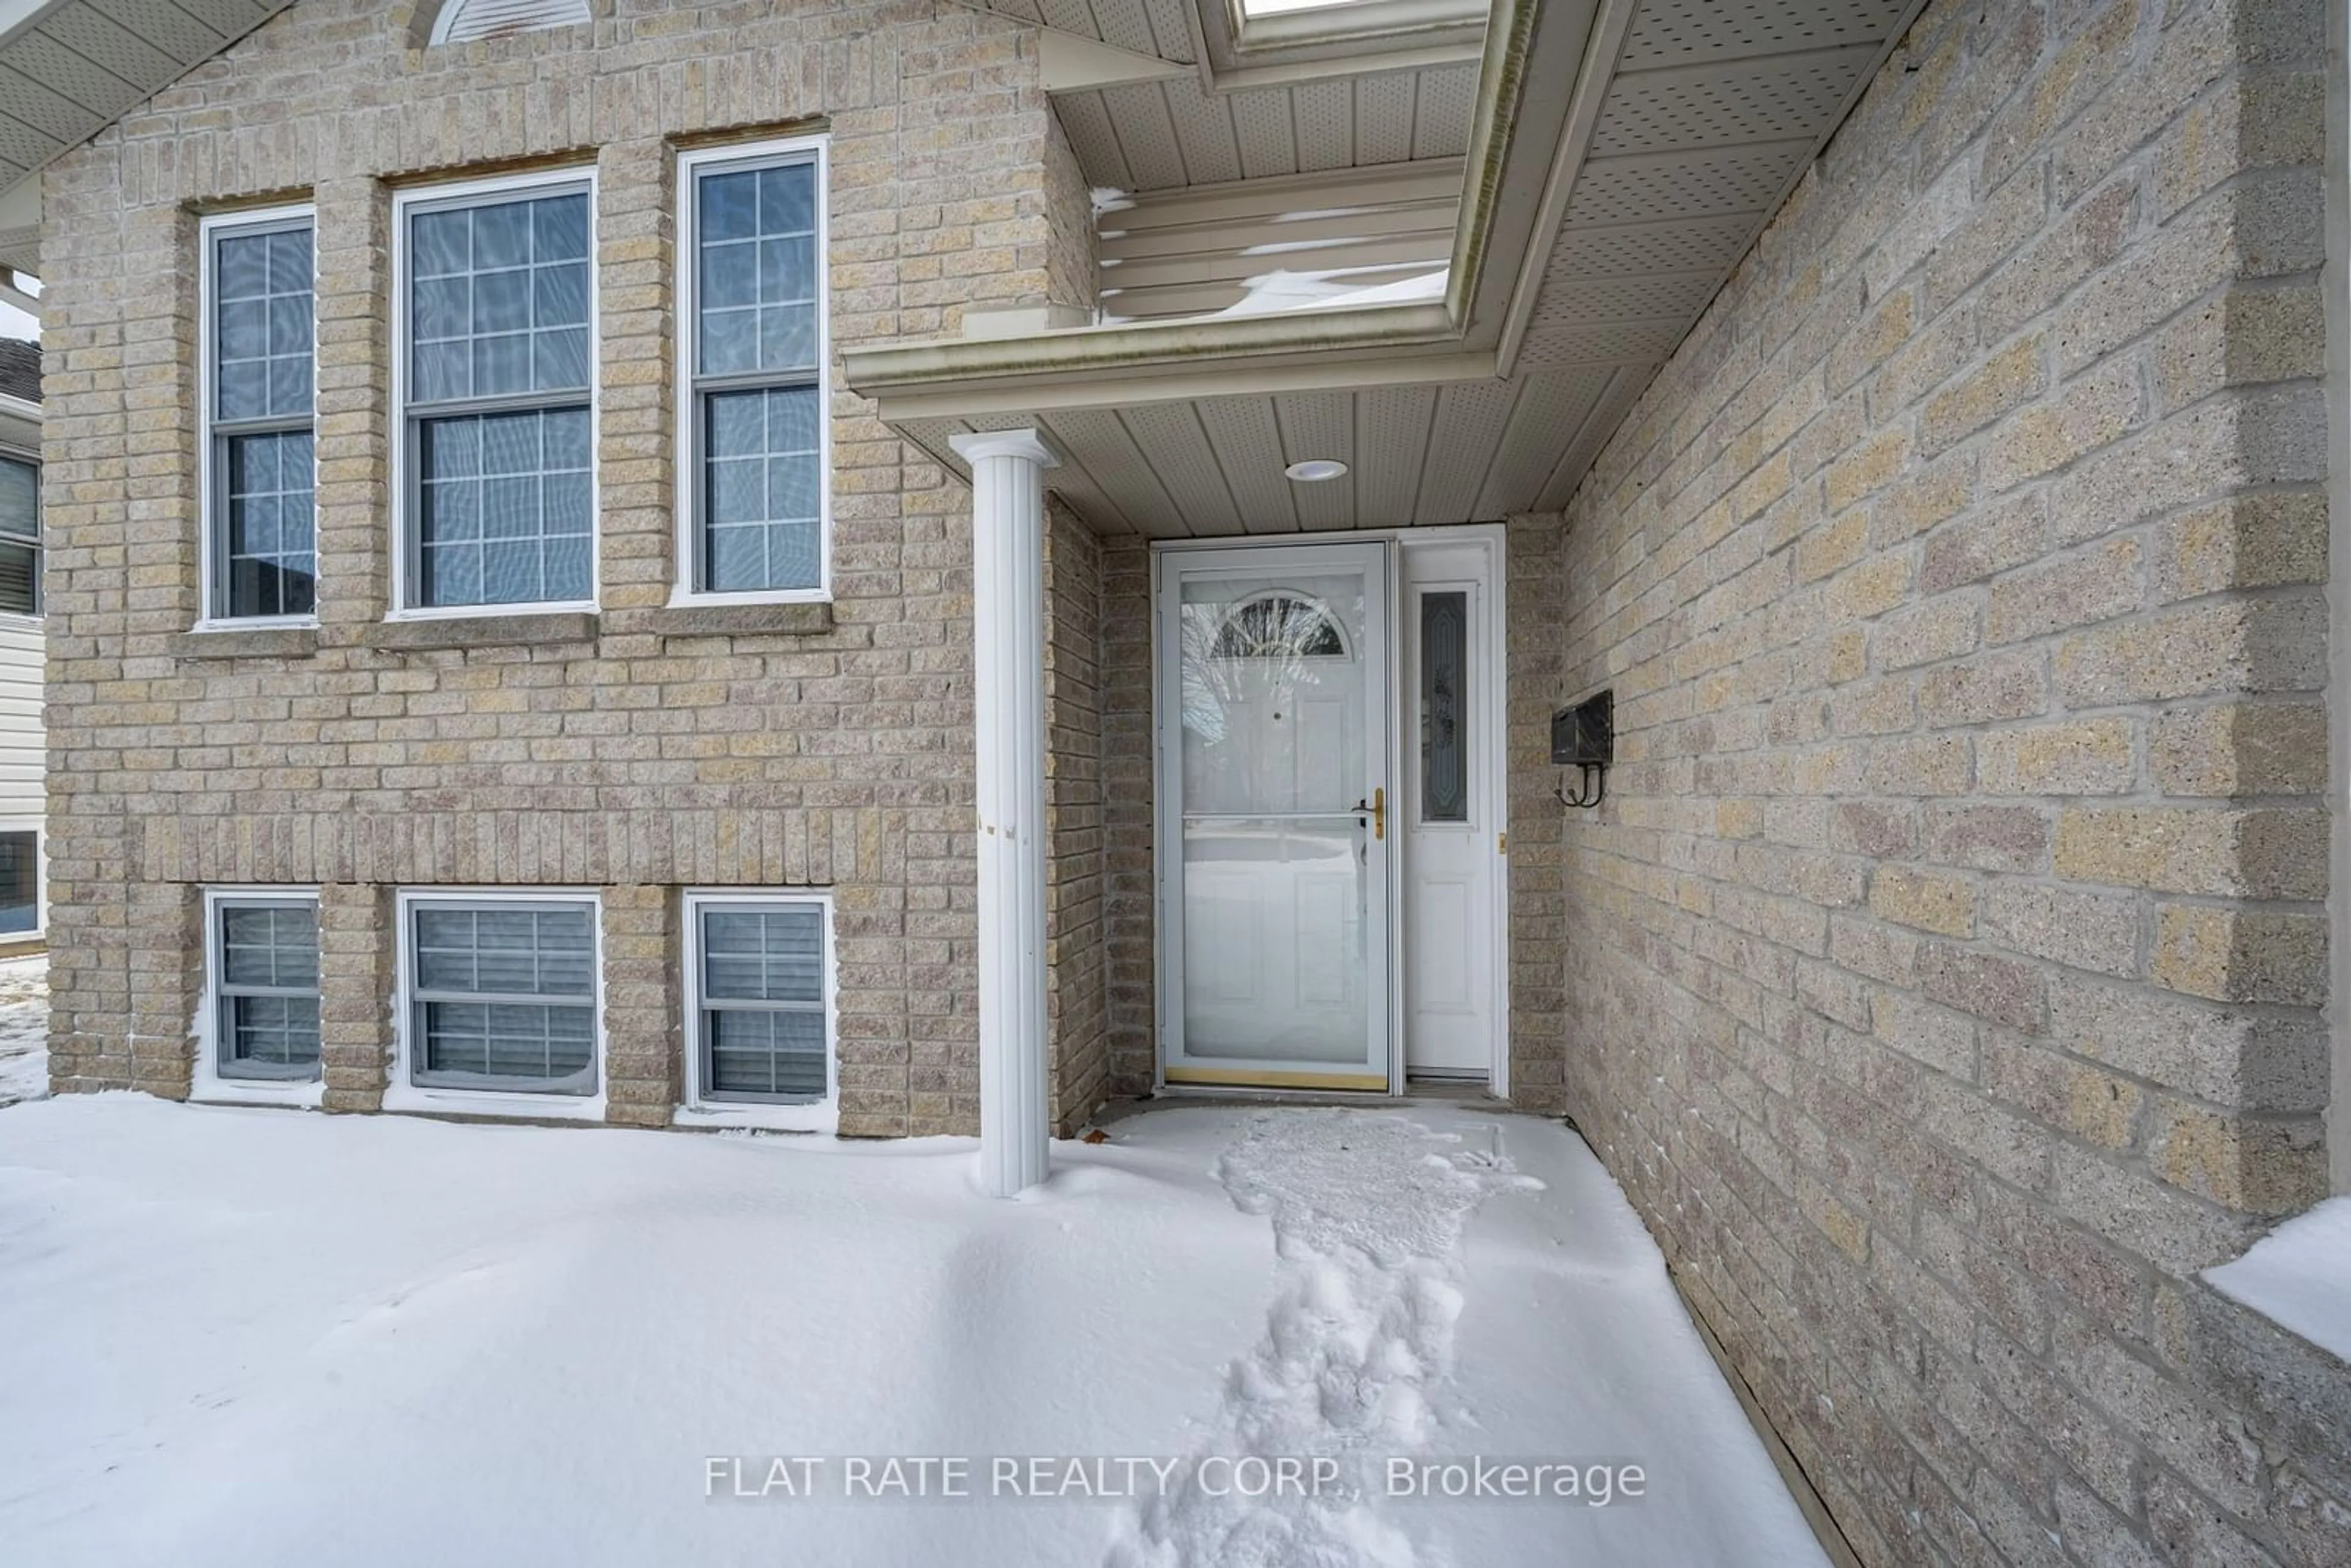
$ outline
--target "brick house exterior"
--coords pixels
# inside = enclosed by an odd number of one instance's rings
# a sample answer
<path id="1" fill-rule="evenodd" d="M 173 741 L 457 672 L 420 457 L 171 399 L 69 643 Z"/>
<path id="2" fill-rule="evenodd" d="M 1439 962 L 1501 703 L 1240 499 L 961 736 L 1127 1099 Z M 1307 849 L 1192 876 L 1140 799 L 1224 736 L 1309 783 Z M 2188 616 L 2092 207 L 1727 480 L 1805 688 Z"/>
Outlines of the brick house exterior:
<path id="1" fill-rule="evenodd" d="M 552 46 L 547 33 L 420 52 L 398 16 L 329 0 L 273 22 L 47 171 L 46 344 L 57 370 L 50 437 L 53 837 L 57 1083 L 187 1092 L 189 1025 L 202 985 L 196 889 L 214 883 L 320 887 L 327 1105 L 368 1110 L 383 1092 L 391 887 L 425 883 L 600 886 L 611 1120 L 664 1124 L 678 1100 L 674 889 L 687 885 L 830 886 L 837 899 L 841 1128 L 867 1135 L 968 1130 L 974 1124 L 970 959 L 968 517 L 957 486 L 841 392 L 833 397 L 835 593 L 831 606 L 669 610 L 674 149 L 710 135 L 758 135 L 821 122 L 831 129 L 832 341 L 954 330 L 966 306 L 1077 299 L 1092 288 L 1060 234 L 1085 233 L 1081 202 L 1017 24 L 928 4 L 599 21 L 593 49 Z M 597 171 L 601 616 L 387 623 L 390 178 L 535 164 Z M 308 632 L 198 632 L 196 212 L 306 192 L 318 208 L 319 625 Z"/>
<path id="2" fill-rule="evenodd" d="M 1567 309 L 1533 305 L 1526 368 L 1482 376 L 1342 341 L 1264 348 L 1283 445 L 1351 365 L 1357 512 L 1294 532 L 1504 524 L 1509 1100 L 1574 1120 L 1644 1213 L 1698 1313 L 1865 1563 L 2351 1562 L 2351 1370 L 2198 1279 L 2350 1180 L 2333 980 L 2344 751 L 2326 589 L 2342 428 L 2342 20 L 2314 0 L 1879 5 L 1886 37 L 1718 276 L 1607 255 L 1555 268 L 1590 300 L 1663 272 L 1699 281 L 1685 319 L 1630 309 L 1609 354 L 1541 347 Z M 649 1126 L 687 1120 L 691 894 L 823 890 L 830 897 L 837 1129 L 856 1136 L 981 1131 L 982 882 L 975 829 L 974 505 L 952 437 L 1038 427 L 1067 450 L 1041 504 L 1043 1040 L 1049 1122 L 1062 1134 L 1161 1078 L 1154 606 L 1171 535 L 1207 532 L 1185 478 L 1213 468 L 1247 514 L 1242 392 L 1142 387 L 1250 354 L 1245 320 L 1162 332 L 1102 321 L 1113 232 L 1093 211 L 1086 102 L 1034 19 L 939 0 L 694 8 L 624 0 L 581 26 L 427 47 L 405 9 L 299 0 L 43 172 L 54 1085 L 191 1093 L 210 983 L 209 890 L 316 889 L 323 1107 L 371 1112 L 398 1085 L 402 898 L 420 890 L 593 890 L 603 1120 Z M 593 170 L 595 607 L 443 619 L 398 616 L 397 203 L 450 179 Z M 679 602 L 681 170 L 691 154 L 818 132 L 827 139 L 831 594 L 752 604 Z M 298 202 L 316 209 L 317 625 L 205 627 L 204 224 Z M 1479 78 L 1499 104 L 1568 94 L 1551 8 L 1506 0 Z M 1616 760 L 1597 810 L 1557 804 L 1552 715 L 1598 689 L 1615 694 Z M 1541 205 L 1501 154 L 1461 200 L 1463 232 Z M 1404 409 L 1424 451 L 1378 516 L 1373 481 L 1406 461 L 1370 433 Z M 1635 61 L 1660 5 L 1604 5 L 1590 31 Z M 1672 157 L 1596 111 L 1609 178 Z M 1454 487 L 1438 459 L 1485 440 L 1494 470 Z M 1008 337 L 1075 368 L 981 363 Z M 1152 465 L 1176 398 L 1191 463 Z M 1547 211 L 1571 237 L 1603 180 Z"/>

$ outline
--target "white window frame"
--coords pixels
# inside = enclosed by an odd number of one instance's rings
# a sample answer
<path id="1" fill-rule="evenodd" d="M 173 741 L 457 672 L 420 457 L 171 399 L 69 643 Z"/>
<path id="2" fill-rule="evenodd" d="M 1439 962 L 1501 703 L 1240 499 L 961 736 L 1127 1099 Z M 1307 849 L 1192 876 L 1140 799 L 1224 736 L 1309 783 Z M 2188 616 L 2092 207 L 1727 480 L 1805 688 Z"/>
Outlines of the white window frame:
<path id="1" fill-rule="evenodd" d="M 313 240 L 312 323 L 313 555 L 316 562 L 320 520 L 316 499 L 318 436 L 319 355 L 318 305 L 318 228 L 315 204 L 306 203 L 210 214 L 199 220 L 198 372 L 198 479 L 200 548 L 199 610 L 194 630 L 249 630 L 277 627 L 314 627 L 319 624 L 315 608 L 324 589 L 323 572 L 318 573 L 312 613 L 288 616 L 233 617 L 220 612 L 226 586 L 220 574 L 225 526 L 214 488 L 218 479 L 214 427 L 215 248 L 219 240 L 245 230 L 275 229 L 308 225 Z"/>
<path id="2" fill-rule="evenodd" d="M 556 612 L 598 612 L 601 597 L 602 530 L 601 499 L 601 327 L 599 245 L 600 188 L 596 165 L 586 163 L 559 169 L 406 188 L 395 192 L 392 204 L 391 434 L 392 593 L 386 621 L 429 621 Z M 590 446 L 590 591 L 583 600 L 432 607 L 411 603 L 418 501 L 413 492 L 407 392 L 411 361 L 410 213 L 415 206 L 475 203 L 557 187 L 583 186 L 588 199 L 589 441 Z"/>
<path id="3" fill-rule="evenodd" d="M 401 888 L 395 897 L 394 1061 L 381 1107 L 386 1111 L 548 1120 L 602 1121 L 605 1115 L 609 1087 L 602 900 L 598 890 L 574 887 L 434 887 Z M 415 906 L 446 903 L 578 904 L 590 909 L 591 920 L 591 1040 L 597 1088 L 588 1096 L 536 1092 L 419 1086 L 413 1080 L 420 1042 L 415 1039 L 413 912 Z"/>
<path id="4" fill-rule="evenodd" d="M 0 458 L 29 466 L 33 471 L 35 489 L 35 522 L 33 590 L 34 609 L 29 612 L 0 610 L 0 625 L 40 631 L 46 619 L 45 567 L 48 541 L 43 481 L 44 463 L 38 451 L 28 451 L 11 444 L 0 444 Z"/>
<path id="5" fill-rule="evenodd" d="M 262 1080 L 223 1077 L 218 1069 L 221 1033 L 223 956 L 220 936 L 222 910 L 239 904 L 307 902 L 317 909 L 320 891 L 314 885 L 237 885 L 207 886 L 202 894 L 204 981 L 192 1031 L 197 1051 L 191 1085 L 191 1099 L 202 1103 L 258 1104 L 315 1108 L 323 1103 L 323 925 L 321 929 L 322 1054 L 319 1071 L 308 1080 Z"/>
<path id="6" fill-rule="evenodd" d="M 674 377 L 675 479 L 672 604 L 703 605 L 831 601 L 834 512 L 829 257 L 829 135 L 815 134 L 689 150 L 680 153 L 677 169 Z M 714 592 L 697 589 L 701 518 L 698 497 L 704 480 L 699 401 L 694 391 L 698 330 L 697 274 L 698 239 L 694 220 L 697 176 L 716 166 L 759 167 L 798 162 L 810 162 L 814 168 L 815 358 L 819 414 L 820 553 L 818 584 L 810 588 Z"/>
<path id="7" fill-rule="evenodd" d="M 735 887 L 687 890 L 683 898 L 682 987 L 684 1012 L 681 1035 L 684 1062 L 684 1100 L 673 1117 L 674 1124 L 689 1127 L 745 1128 L 829 1134 L 838 1130 L 840 1077 L 835 906 L 831 889 Z M 704 911 L 714 906 L 815 907 L 821 922 L 822 1007 L 826 1034 L 827 1088 L 821 1100 L 794 1104 L 705 1099 L 703 1082 L 704 1022 L 701 919 Z"/>
<path id="8" fill-rule="evenodd" d="M 28 931 L 0 934 L 0 945 L 13 946 L 46 940 L 48 913 L 49 883 L 46 862 L 46 824 L 40 818 L 14 817 L 0 819 L 0 833 L 31 832 L 35 841 L 36 925 Z"/>

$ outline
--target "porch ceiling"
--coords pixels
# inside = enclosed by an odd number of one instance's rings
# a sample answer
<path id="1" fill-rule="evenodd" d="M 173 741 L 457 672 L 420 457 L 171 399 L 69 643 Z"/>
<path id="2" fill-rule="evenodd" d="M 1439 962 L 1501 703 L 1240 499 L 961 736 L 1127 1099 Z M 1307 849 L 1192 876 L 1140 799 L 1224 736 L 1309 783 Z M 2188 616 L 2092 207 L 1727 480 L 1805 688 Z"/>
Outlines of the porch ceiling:
<path id="1" fill-rule="evenodd" d="M 1472 61 L 1371 75 L 1332 76 L 1290 86 L 1212 92 L 1194 75 L 1054 94 L 1054 106 L 1089 183 L 1123 192 L 1143 192 L 1281 175 L 1461 156 L 1468 147 L 1479 72 Z"/>
<path id="2" fill-rule="evenodd" d="M 1037 423 L 1064 455 L 1047 483 L 1099 530 L 1165 537 L 1454 523 L 1562 507 L 1600 448 L 1707 306 L 1889 52 L 1922 0 L 1606 0 L 1563 64 L 1551 6 L 1538 7 L 1506 147 L 1482 154 L 1473 123 L 1455 267 L 1470 257 L 1479 276 L 1451 279 L 1450 331 L 1355 332 L 1377 313 L 1295 311 L 1264 319 L 1267 351 L 1255 357 L 1217 320 L 1215 339 L 1107 326 L 1041 335 L 1033 371 L 1019 367 L 1013 343 L 958 377 L 954 347 L 913 348 L 852 356 L 851 383 L 878 397 L 884 419 L 952 466 L 947 437 L 962 430 Z M 1282 466 L 1307 457 L 1338 457 L 1352 472 L 1333 483 L 1291 484 Z M 1496 48 L 1484 58 L 1474 111 L 1499 93 Z M 1469 243 L 1481 179 L 1493 193 L 1482 249 Z M 1495 27 L 1514 13 L 1513 0 L 1497 0 Z M 1301 346 L 1319 313 L 1329 330 Z"/>
<path id="3" fill-rule="evenodd" d="M 38 273 L 38 211 L 33 177 L 50 160 L 99 132 L 112 119 L 166 87 L 201 62 L 267 20 L 289 0 L 0 0 L 0 267 Z"/>

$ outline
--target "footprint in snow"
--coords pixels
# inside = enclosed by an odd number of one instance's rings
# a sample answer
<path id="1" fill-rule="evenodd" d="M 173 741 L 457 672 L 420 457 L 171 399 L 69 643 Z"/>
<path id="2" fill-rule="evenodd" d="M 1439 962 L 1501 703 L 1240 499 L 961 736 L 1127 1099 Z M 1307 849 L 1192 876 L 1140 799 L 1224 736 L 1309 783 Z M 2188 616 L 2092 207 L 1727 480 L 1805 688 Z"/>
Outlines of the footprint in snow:
<path id="1" fill-rule="evenodd" d="M 1493 1127 L 1489 1149 L 1473 1148 L 1398 1114 L 1341 1110 L 1276 1110 L 1261 1114 L 1219 1160 L 1219 1176 L 1238 1208 L 1270 1218 L 1280 1263 L 1264 1339 L 1228 1368 L 1220 1407 L 1193 1458 L 1327 1460 L 1337 1484 L 1247 1498 L 1235 1488 L 1197 1486 L 1194 1471 L 1118 1521 L 1105 1563 L 1112 1568 L 1432 1568 L 1447 1561 L 1440 1547 L 1410 1536 L 1383 1516 L 1384 1464 L 1390 1455 L 1425 1452 L 1443 1430 L 1472 1421 L 1453 1387 L 1454 1326 L 1463 1308 L 1458 1252 L 1468 1218 L 1489 1193 L 1541 1186 L 1514 1173 Z"/>

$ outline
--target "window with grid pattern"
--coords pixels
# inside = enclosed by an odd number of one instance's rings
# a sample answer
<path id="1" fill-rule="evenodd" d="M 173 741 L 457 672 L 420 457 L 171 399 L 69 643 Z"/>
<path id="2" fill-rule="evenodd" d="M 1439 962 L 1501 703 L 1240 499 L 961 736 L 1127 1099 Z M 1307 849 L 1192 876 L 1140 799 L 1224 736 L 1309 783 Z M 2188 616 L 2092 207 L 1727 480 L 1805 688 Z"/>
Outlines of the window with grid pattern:
<path id="1" fill-rule="evenodd" d="M 433 898 L 411 902 L 408 952 L 413 1082 L 418 1086 L 586 1095 L 596 1091 L 594 904 L 588 900 L 530 902 Z"/>
<path id="2" fill-rule="evenodd" d="M 40 614 L 42 555 L 38 465 L 29 461 L 0 456 L 0 611 L 29 615 Z"/>
<path id="3" fill-rule="evenodd" d="M 691 340 L 687 347 L 691 440 L 695 464 L 688 567 L 692 592 L 718 594 L 791 593 L 821 590 L 825 581 L 825 552 L 821 251 L 823 234 L 818 148 L 689 162 Z"/>
<path id="4" fill-rule="evenodd" d="M 826 910 L 818 901 L 777 899 L 707 902 L 698 904 L 693 1029 L 701 1100 L 801 1104 L 824 1099 L 830 1089 L 831 1040 L 825 982 Z"/>
<path id="5" fill-rule="evenodd" d="M 206 612 L 214 620 L 308 617 L 316 612 L 316 517 L 314 438 L 314 235 L 308 214 L 277 214 L 210 228 L 205 275 L 209 290 L 211 507 L 214 524 Z"/>
<path id="6" fill-rule="evenodd" d="M 405 209 L 407 325 L 405 404 L 410 480 L 407 598 L 411 608 L 585 602 L 593 597 L 593 507 L 590 392 L 592 373 L 590 202 L 585 183 L 416 204 Z"/>
<path id="7" fill-rule="evenodd" d="M 218 900 L 214 909 L 214 988 L 218 1009 L 214 1068 L 223 1080 L 308 1081 L 319 1076 L 321 1056 L 319 912 L 314 899 L 257 896 Z"/>

